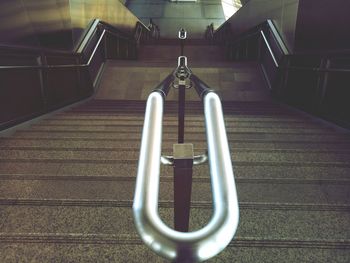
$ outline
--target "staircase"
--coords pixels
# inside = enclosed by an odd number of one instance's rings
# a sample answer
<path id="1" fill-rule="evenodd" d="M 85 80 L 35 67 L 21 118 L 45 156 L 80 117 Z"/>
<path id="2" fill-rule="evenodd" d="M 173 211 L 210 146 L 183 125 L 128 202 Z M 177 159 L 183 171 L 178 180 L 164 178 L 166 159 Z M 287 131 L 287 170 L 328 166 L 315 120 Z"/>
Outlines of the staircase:
<path id="1" fill-rule="evenodd" d="M 176 65 L 176 55 L 175 46 L 168 45 L 160 47 L 164 52 L 158 53 L 149 46 L 140 51 L 141 60 L 136 62 L 116 61 L 108 62 L 99 90 L 93 99 L 81 105 L 51 116 L 0 140 L 0 262 L 165 262 L 143 245 L 134 228 L 131 210 L 146 98 L 148 94 Z M 221 95 L 240 203 L 240 224 L 235 238 L 227 248 L 210 262 L 350 262 L 350 133 L 273 101 L 265 87 L 258 65 L 253 63 L 229 63 L 221 60 L 219 48 L 205 46 L 187 48 L 194 72 Z M 211 194 L 208 167 L 204 165 L 194 167 L 191 219 L 190 226 L 191 230 L 199 229 L 209 221 L 211 214 Z M 193 90 L 188 90 L 185 141 L 194 144 L 195 154 L 202 154 L 206 148 L 204 122 L 202 107 Z M 163 154 L 172 154 L 172 144 L 177 141 L 176 91 L 172 90 L 166 103 L 163 140 Z M 162 219 L 170 226 L 173 220 L 172 167 L 162 167 L 159 208 Z M 210 48 L 219 55 L 216 61 L 203 59 L 202 53 Z"/>

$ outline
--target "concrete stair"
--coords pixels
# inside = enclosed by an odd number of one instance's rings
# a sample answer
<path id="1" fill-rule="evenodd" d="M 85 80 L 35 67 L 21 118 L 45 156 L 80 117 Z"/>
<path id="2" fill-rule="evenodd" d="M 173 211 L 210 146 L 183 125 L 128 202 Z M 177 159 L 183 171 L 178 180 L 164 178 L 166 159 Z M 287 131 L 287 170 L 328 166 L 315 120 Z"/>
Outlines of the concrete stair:
<path id="1" fill-rule="evenodd" d="M 17 131 L 13 136 L 0 139 L 0 262 L 164 262 L 143 245 L 134 228 L 131 210 L 145 101 L 92 100 L 82 105 L 52 116 L 27 128 Z M 254 102 L 224 101 L 224 110 L 240 204 L 240 225 L 235 238 L 227 248 L 210 262 L 350 262 L 350 205 L 350 134 L 327 124 L 273 102 Z M 211 217 L 211 194 L 208 167 L 204 165 L 194 169 L 191 221 L 191 230 L 200 229 Z M 206 148 L 201 102 L 189 102 L 187 106 L 186 131 L 185 140 L 194 144 L 196 154 L 202 153 Z M 173 211 L 172 168 L 162 167 L 159 210 L 162 219 L 172 226 Z M 170 155 L 172 144 L 176 142 L 176 101 L 166 102 L 163 152 Z"/>
<path id="2" fill-rule="evenodd" d="M 139 61 L 107 61 L 100 87 L 93 100 L 47 118 L 15 132 L 12 136 L 0 138 L 0 262 L 165 262 L 146 247 L 138 236 L 134 228 L 131 209 L 146 99 L 150 91 L 175 68 L 179 49 L 176 42 L 162 45 L 141 47 Z M 222 98 L 226 125 L 240 204 L 240 224 L 235 238 L 224 251 L 208 262 L 327 262 L 350 263 L 350 133 L 282 105 L 272 100 L 256 63 L 232 63 L 224 61 L 221 48 L 197 44 L 185 47 L 185 53 L 189 58 L 189 65 L 194 73 L 216 90 Z M 194 167 L 190 230 L 200 229 L 210 219 L 212 202 L 208 165 Z M 194 144 L 195 154 L 202 154 L 206 148 L 203 108 L 192 88 L 186 95 L 186 128 L 185 141 Z M 166 102 L 163 132 L 163 154 L 171 154 L 172 145 L 177 141 L 177 93 L 171 89 Z M 159 211 L 163 220 L 173 226 L 173 172 L 171 167 L 162 167 L 159 199 Z"/>

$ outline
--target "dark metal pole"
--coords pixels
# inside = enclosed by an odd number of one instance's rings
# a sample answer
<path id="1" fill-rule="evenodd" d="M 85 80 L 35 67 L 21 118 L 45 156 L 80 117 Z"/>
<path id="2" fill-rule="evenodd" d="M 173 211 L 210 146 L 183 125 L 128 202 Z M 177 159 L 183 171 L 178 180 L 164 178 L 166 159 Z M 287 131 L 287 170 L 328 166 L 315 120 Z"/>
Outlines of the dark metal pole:
<path id="1" fill-rule="evenodd" d="M 190 206 L 191 199 L 192 179 L 193 155 L 193 144 L 174 144 L 173 148 L 174 154 L 174 215 L 174 222 L 175 230 L 183 232 L 188 232 L 189 228 Z"/>
<path id="2" fill-rule="evenodd" d="M 193 145 L 184 143 L 185 116 L 186 84 L 186 80 L 190 75 L 189 69 L 187 67 L 187 58 L 183 56 L 184 50 L 184 42 L 186 38 L 186 31 L 182 28 L 179 32 L 179 37 L 181 45 L 181 55 L 178 61 L 178 67 L 175 74 L 179 80 L 178 85 L 178 144 L 174 144 L 173 154 L 174 158 L 174 163 L 173 167 L 174 171 L 174 222 L 175 230 L 183 232 L 188 232 L 189 228 L 190 204 L 191 200 L 192 178 L 193 156 Z"/>
<path id="3" fill-rule="evenodd" d="M 184 56 L 184 42 L 187 37 L 187 33 L 185 29 L 183 28 L 181 28 L 178 34 L 179 40 L 180 38 L 181 52 L 181 56 Z"/>
<path id="4" fill-rule="evenodd" d="M 184 143 L 184 136 L 185 118 L 185 85 L 179 85 L 178 102 L 178 143 Z"/>
<path id="5" fill-rule="evenodd" d="M 184 39 L 180 39 L 181 49 L 181 56 L 185 55 L 184 54 L 184 42 L 185 40 Z"/>

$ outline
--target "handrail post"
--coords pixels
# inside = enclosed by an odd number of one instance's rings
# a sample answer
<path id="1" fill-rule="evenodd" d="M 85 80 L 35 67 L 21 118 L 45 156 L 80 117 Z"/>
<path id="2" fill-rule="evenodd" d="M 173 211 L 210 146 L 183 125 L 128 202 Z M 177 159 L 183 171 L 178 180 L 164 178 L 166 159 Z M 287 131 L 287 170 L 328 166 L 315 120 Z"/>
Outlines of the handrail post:
<path id="1" fill-rule="evenodd" d="M 181 45 L 181 55 L 178 60 L 178 67 L 175 74 L 178 79 L 178 144 L 173 144 L 173 151 L 174 161 L 173 165 L 174 177 L 174 224 L 175 230 L 182 232 L 189 232 L 189 223 L 192 182 L 192 170 L 194 157 L 192 144 L 184 144 L 185 116 L 186 85 L 186 80 L 190 77 L 190 72 L 187 66 L 187 58 L 183 56 L 184 50 L 184 44 L 187 34 L 185 30 L 181 28 L 178 35 Z"/>
<path id="2" fill-rule="evenodd" d="M 174 224 L 175 230 L 183 232 L 188 232 L 189 230 L 190 202 L 191 200 L 192 178 L 192 171 L 194 154 L 193 153 L 193 144 L 174 144 L 173 146 L 174 166 L 173 164 L 174 176 Z"/>

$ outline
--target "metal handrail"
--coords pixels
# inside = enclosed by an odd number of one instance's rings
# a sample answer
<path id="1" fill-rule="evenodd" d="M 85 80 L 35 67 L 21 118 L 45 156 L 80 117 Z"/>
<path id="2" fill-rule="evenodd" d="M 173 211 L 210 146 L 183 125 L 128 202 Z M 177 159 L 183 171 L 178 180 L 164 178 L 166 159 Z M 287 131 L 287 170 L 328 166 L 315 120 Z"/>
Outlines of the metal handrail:
<path id="1" fill-rule="evenodd" d="M 284 55 L 289 55 L 290 52 L 288 48 L 281 37 L 273 21 L 269 19 L 266 22 L 267 26 L 270 31 L 272 36 L 278 44 L 278 46 L 281 51 Z"/>
<path id="2" fill-rule="evenodd" d="M 90 66 L 91 62 L 94 57 L 96 52 L 100 45 L 107 31 L 110 34 L 115 35 L 117 35 L 108 30 L 104 29 L 95 46 L 93 51 L 89 57 L 88 61 L 86 63 L 78 64 L 72 64 L 52 65 L 16 65 L 4 66 L 0 66 L 0 69 L 44 69 L 63 68 L 73 68 L 86 67 Z"/>
<path id="3" fill-rule="evenodd" d="M 91 23 L 87 30 L 86 30 L 85 34 L 82 34 L 81 39 L 78 43 L 74 49 L 75 52 L 76 50 L 76 53 L 83 53 L 84 49 L 87 47 L 87 43 L 91 40 L 91 38 L 96 30 L 98 26 L 101 21 L 98 19 L 94 19 L 89 23 Z"/>
<path id="4" fill-rule="evenodd" d="M 208 155 L 206 154 L 202 154 L 200 155 L 194 155 L 193 158 L 193 165 L 199 165 L 207 163 L 208 159 Z M 172 156 L 166 156 L 162 155 L 161 158 L 161 164 L 168 166 L 173 166 L 174 164 L 174 157 Z"/>
<path id="5" fill-rule="evenodd" d="M 234 179 L 231 159 L 225 127 L 220 97 L 214 92 L 209 90 L 203 96 L 208 151 L 208 155 L 212 188 L 213 204 L 213 215 L 209 223 L 202 229 L 192 232 L 180 232 L 172 229 L 163 223 L 158 214 L 158 202 L 162 140 L 162 124 L 164 105 L 164 93 L 157 91 L 152 92 L 147 99 L 146 109 L 141 144 L 133 208 L 135 224 L 138 232 L 144 242 L 159 255 L 171 260 L 182 260 L 201 261 L 211 258 L 223 250 L 231 241 L 238 227 L 239 215 L 238 201 Z"/>
<path id="6" fill-rule="evenodd" d="M 287 66 L 286 69 L 292 70 L 309 71 L 317 72 L 332 73 L 350 73 L 350 69 L 342 68 L 328 68 L 310 67 L 305 67 L 291 66 Z"/>
<path id="7" fill-rule="evenodd" d="M 96 52 L 96 51 L 100 44 L 105 34 L 106 30 L 104 30 L 101 35 L 92 53 L 91 54 L 87 63 L 79 64 L 72 64 L 52 65 L 18 65 L 4 66 L 0 66 L 0 69 L 43 69 L 62 68 L 71 68 L 84 67 L 88 67 L 90 64 Z"/>
<path id="8" fill-rule="evenodd" d="M 310 67 L 288 66 L 281 66 L 279 62 L 277 60 L 275 55 L 263 30 L 260 30 L 260 34 L 268 50 L 273 61 L 275 66 L 278 68 L 288 69 L 291 70 L 300 70 L 307 71 L 331 73 L 331 72 L 340 73 L 349 73 L 350 69 L 344 68 L 338 68 L 328 69 L 317 67 Z M 281 49 L 285 56 L 289 56 L 289 52 L 288 50 L 280 38 L 277 33 L 271 20 L 267 20 L 269 27 L 272 31 L 272 35 L 276 38 L 278 37 L 280 39 L 275 39 L 278 43 L 279 48 Z M 258 32 L 254 32 L 239 39 L 233 42 L 233 44 L 239 43 L 240 42 L 255 35 L 259 34 Z"/>
<path id="9" fill-rule="evenodd" d="M 273 52 L 270 45 L 269 44 L 265 35 L 263 31 L 264 30 L 260 30 L 260 32 L 264 41 L 265 44 L 268 49 L 271 56 L 273 60 L 276 67 L 278 68 L 279 66 L 279 64 L 276 59 L 274 54 L 273 53 Z"/>

